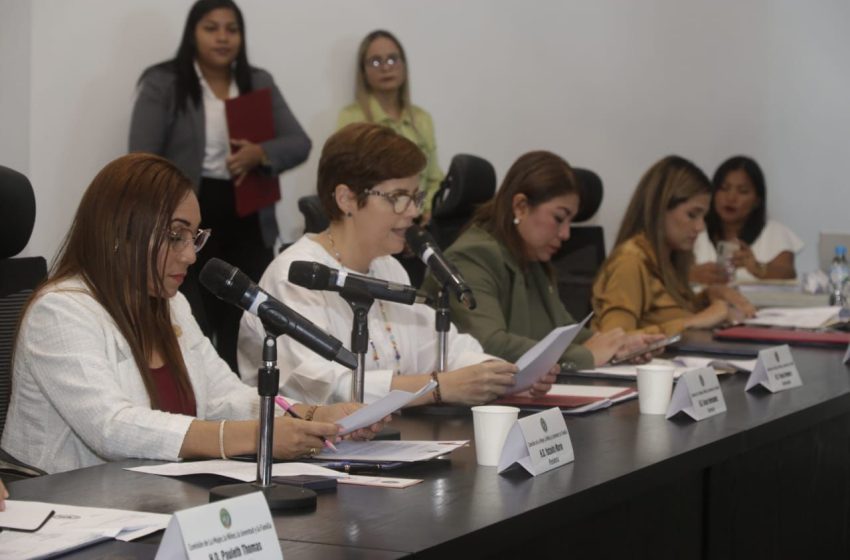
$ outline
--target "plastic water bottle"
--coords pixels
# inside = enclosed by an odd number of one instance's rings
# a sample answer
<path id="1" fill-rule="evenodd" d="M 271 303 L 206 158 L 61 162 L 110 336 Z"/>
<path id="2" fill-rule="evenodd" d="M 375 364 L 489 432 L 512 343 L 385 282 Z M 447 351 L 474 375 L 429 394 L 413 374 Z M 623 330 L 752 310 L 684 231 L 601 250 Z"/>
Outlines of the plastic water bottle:
<path id="1" fill-rule="evenodd" d="M 831 263 L 829 271 L 830 289 L 830 305 L 847 307 L 848 303 L 845 294 L 845 287 L 850 277 L 850 268 L 848 268 L 847 256 L 847 248 L 843 245 L 839 245 L 835 247 L 835 255 Z"/>

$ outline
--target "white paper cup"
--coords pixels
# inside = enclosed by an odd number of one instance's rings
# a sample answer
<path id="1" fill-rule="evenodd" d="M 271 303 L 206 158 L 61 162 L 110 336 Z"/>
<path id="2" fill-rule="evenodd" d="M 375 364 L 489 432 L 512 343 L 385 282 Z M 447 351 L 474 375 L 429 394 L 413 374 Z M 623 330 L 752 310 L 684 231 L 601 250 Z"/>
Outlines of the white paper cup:
<path id="1" fill-rule="evenodd" d="M 674 370 L 673 366 L 648 364 L 637 366 L 637 382 L 640 413 L 645 414 L 665 414 L 670 402 L 672 390 Z"/>
<path id="2" fill-rule="evenodd" d="M 494 405 L 472 407 L 476 456 L 478 464 L 484 466 L 497 466 L 504 443 L 511 428 L 518 418 L 519 409 L 515 407 Z"/>

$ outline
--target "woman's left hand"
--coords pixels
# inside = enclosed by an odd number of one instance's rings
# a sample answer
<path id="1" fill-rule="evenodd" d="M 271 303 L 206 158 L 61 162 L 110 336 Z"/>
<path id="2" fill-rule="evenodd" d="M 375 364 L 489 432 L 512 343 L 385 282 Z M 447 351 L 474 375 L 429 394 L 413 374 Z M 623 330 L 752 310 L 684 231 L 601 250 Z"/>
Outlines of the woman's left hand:
<path id="1" fill-rule="evenodd" d="M 333 423 L 353 413 L 364 406 L 362 403 L 347 402 L 328 405 L 324 405 L 317 408 L 314 416 L 314 420 Z M 387 416 L 379 422 L 368 427 L 357 430 L 343 437 L 357 440 L 369 440 L 382 430 L 385 425 L 391 421 L 391 416 Z"/>
<path id="2" fill-rule="evenodd" d="M 233 178 L 235 185 L 239 185 L 249 172 L 262 163 L 266 156 L 263 148 L 259 145 L 243 139 L 233 139 L 230 142 L 233 147 L 239 147 L 238 151 L 234 151 L 227 157 L 226 162 L 228 170 Z"/>
<path id="3" fill-rule="evenodd" d="M 541 379 L 534 384 L 530 390 L 531 397 L 542 397 L 548 392 L 556 381 L 557 376 L 560 372 L 560 364 L 555 364 L 551 370 Z"/>
<path id="4" fill-rule="evenodd" d="M 621 351 L 624 356 L 640 350 L 664 339 L 665 334 L 656 334 L 637 333 L 628 335 Z M 628 360 L 628 363 L 635 364 L 642 364 L 650 362 L 654 357 L 664 352 L 664 346 L 652 352 L 648 351 L 642 354 L 635 356 Z"/>

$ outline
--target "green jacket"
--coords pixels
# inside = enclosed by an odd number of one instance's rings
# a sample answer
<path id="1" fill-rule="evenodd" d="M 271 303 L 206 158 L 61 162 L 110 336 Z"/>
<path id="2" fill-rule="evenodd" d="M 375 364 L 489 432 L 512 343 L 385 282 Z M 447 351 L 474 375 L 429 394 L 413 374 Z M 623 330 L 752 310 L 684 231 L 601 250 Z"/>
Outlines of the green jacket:
<path id="1" fill-rule="evenodd" d="M 452 318 L 460 331 L 468 333 L 477 338 L 486 352 L 514 362 L 554 328 L 576 322 L 563 305 L 554 286 L 540 262 L 533 262 L 525 275 L 508 250 L 491 235 L 478 226 L 472 226 L 464 232 L 446 252 L 447 259 L 454 263 L 472 290 L 477 303 L 476 309 L 469 311 L 453 298 L 451 302 Z M 562 366 L 567 369 L 587 369 L 595 367 L 591 351 L 580 345 L 593 334 L 587 329 L 583 329 L 562 356 Z M 422 288 L 434 296 L 437 292 L 438 285 L 430 273 Z M 534 301 L 542 303 L 543 313 L 536 317 L 532 317 Z"/>

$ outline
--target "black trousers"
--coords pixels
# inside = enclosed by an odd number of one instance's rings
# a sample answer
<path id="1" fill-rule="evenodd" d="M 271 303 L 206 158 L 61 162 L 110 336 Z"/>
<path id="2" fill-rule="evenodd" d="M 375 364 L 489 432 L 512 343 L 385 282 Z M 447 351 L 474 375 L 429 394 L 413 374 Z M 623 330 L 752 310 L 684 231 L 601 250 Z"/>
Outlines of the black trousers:
<path id="1" fill-rule="evenodd" d="M 192 267 L 181 289 L 189 301 L 193 312 L 204 333 L 212 340 L 219 354 L 230 366 L 233 371 L 238 373 L 236 362 L 236 352 L 239 324 L 242 312 L 239 308 L 221 301 L 200 285 L 198 278 L 199 272 L 210 259 L 218 258 L 238 268 L 257 283 L 273 257 L 273 249 L 264 245 L 257 213 L 242 218 L 236 215 L 233 181 L 203 178 L 199 190 L 199 201 L 201 213 L 201 228 L 212 228 L 212 235 L 198 256 L 196 264 Z"/>

